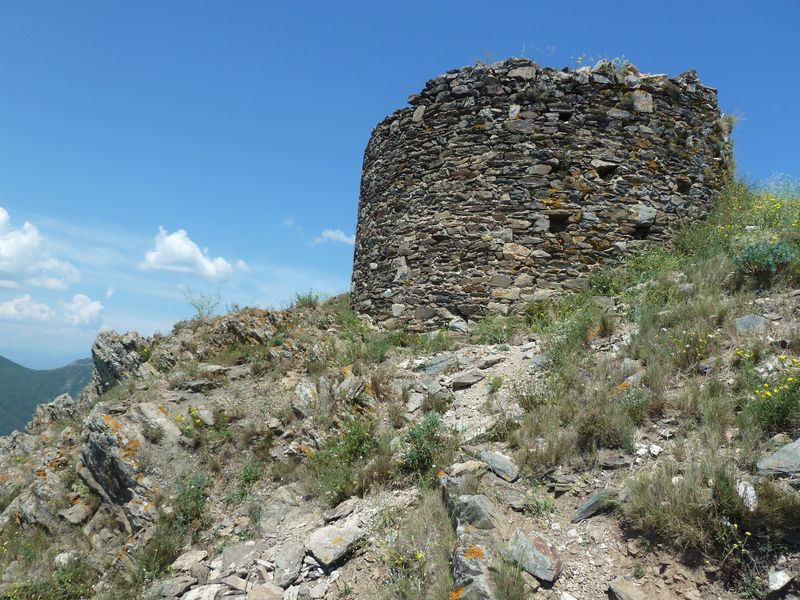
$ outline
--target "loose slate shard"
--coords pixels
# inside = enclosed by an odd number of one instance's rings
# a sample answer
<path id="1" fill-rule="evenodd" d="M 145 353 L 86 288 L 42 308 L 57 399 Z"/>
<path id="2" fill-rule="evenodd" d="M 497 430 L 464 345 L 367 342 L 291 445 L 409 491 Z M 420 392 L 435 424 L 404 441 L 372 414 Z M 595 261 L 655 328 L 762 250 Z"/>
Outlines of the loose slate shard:
<path id="1" fill-rule="evenodd" d="M 576 510 L 571 519 L 571 523 L 578 523 L 595 515 L 609 507 L 614 494 L 611 490 L 602 490 L 592 496 L 580 506 Z"/>
<path id="2" fill-rule="evenodd" d="M 800 437 L 798 439 L 784 446 L 775 452 L 757 462 L 758 471 L 764 474 L 790 476 L 800 473 Z"/>

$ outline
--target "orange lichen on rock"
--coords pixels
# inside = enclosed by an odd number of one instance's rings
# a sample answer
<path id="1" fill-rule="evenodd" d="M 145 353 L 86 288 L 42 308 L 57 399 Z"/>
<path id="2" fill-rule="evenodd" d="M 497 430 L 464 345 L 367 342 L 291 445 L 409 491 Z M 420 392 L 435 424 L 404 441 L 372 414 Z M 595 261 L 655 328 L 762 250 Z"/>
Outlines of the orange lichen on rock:
<path id="1" fill-rule="evenodd" d="M 468 544 L 467 549 L 463 554 L 464 558 L 469 560 L 474 559 L 485 559 L 485 551 L 479 546 L 471 544 Z"/>
<path id="2" fill-rule="evenodd" d="M 115 434 L 118 434 L 122 429 L 122 424 L 118 421 L 109 415 L 103 414 L 102 418 L 107 427 Z"/>
<path id="3" fill-rule="evenodd" d="M 452 591 L 450 596 L 450 600 L 461 600 L 462 596 L 464 592 L 464 587 L 460 587 L 453 591 Z"/>

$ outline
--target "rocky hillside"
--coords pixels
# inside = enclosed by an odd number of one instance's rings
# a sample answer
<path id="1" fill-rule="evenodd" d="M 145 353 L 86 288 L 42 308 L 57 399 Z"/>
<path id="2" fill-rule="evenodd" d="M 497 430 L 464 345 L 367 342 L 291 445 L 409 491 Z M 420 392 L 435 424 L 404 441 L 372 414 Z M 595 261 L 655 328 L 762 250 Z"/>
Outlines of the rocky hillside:
<path id="1" fill-rule="evenodd" d="M 672 247 L 647 252 L 615 270 L 595 274 L 585 291 L 529 304 L 524 315 L 452 321 L 445 329 L 422 334 L 377 329 L 350 312 L 346 296 L 321 302 L 308 295 L 284 312 L 250 310 L 178 324 L 168 336 L 101 333 L 93 347 L 94 379 L 76 399 L 65 396 L 39 409 L 26 431 L 0 439 L 0 596 L 6 599 L 418 599 L 677 599 L 795 597 L 800 563 L 800 299 L 797 237 L 800 202 L 793 187 L 756 191 L 732 183 L 710 220 L 680 233 Z"/>
<path id="2" fill-rule="evenodd" d="M 45 370 L 37 370 L 29 369 L 0 356 L 0 420 L 0 435 L 6 435 L 17 429 L 23 429 L 30 420 L 37 405 L 48 402 L 57 396 L 64 393 L 76 396 L 89 382 L 92 375 L 92 362 L 88 359 L 79 360 L 57 369 Z"/>

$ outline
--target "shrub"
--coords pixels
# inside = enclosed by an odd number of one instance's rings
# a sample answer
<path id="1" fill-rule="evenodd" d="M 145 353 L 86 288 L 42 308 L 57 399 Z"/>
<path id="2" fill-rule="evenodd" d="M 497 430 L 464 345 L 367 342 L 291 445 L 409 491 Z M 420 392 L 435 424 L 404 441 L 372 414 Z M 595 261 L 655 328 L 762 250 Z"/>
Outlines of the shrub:
<path id="1" fill-rule="evenodd" d="M 782 241 L 761 240 L 747 245 L 741 250 L 735 258 L 736 265 L 743 273 L 752 277 L 762 283 L 768 283 L 772 277 L 792 263 L 797 257 L 796 251 Z"/>
<path id="2" fill-rule="evenodd" d="M 311 291 L 304 294 L 296 293 L 293 305 L 294 308 L 303 309 L 307 309 L 316 308 L 320 303 L 320 297 L 319 293 Z"/>
<path id="3" fill-rule="evenodd" d="M 783 361 L 790 366 L 780 380 L 772 384 L 765 383 L 754 391 L 755 397 L 746 405 L 745 416 L 753 416 L 765 433 L 770 433 L 785 431 L 793 431 L 800 427 L 800 360 L 792 358 L 785 357 Z"/>

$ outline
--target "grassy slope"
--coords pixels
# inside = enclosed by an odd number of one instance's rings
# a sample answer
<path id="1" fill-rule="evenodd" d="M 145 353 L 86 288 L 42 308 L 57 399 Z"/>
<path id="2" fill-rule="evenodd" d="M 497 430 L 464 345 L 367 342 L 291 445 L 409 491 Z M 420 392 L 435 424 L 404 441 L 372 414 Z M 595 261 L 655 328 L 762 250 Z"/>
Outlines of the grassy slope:
<path id="1" fill-rule="evenodd" d="M 38 404 L 49 402 L 62 393 L 68 393 L 74 397 L 89 383 L 92 371 L 91 359 L 81 359 L 61 368 L 49 370 L 31 370 L 0 356 L 0 435 L 5 435 L 16 429 L 22 429 L 30 419 Z"/>

